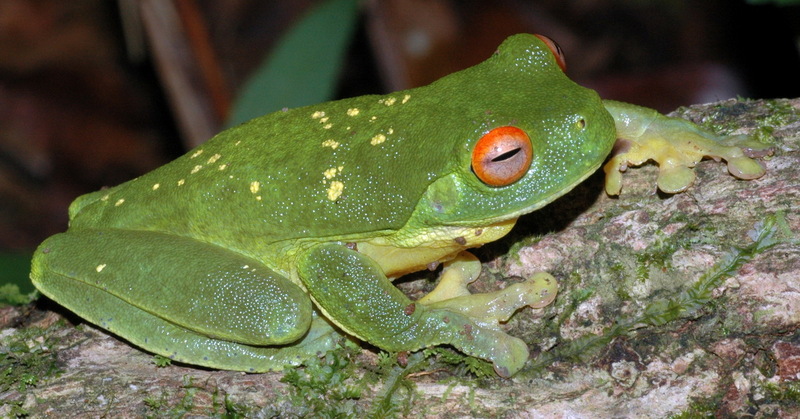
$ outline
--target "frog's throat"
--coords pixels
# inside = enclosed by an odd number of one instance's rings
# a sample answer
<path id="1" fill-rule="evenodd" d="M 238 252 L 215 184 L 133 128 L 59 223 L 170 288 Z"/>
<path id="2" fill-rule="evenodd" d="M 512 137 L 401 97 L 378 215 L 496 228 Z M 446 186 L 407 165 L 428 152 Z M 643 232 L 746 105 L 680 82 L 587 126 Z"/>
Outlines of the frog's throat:
<path id="1" fill-rule="evenodd" d="M 456 225 L 447 225 L 409 230 L 404 228 L 388 235 L 376 237 L 357 242 L 359 251 L 369 256 L 380 264 L 387 276 L 396 277 L 430 267 L 435 263 L 447 261 L 465 249 L 476 247 L 499 239 L 508 233 L 515 224 L 518 217 L 534 211 L 561 197 L 594 173 L 601 165 L 602 161 L 591 167 L 569 184 L 532 205 L 517 211 L 487 220 L 480 227 L 475 227 L 476 222 L 469 222 L 470 226 Z"/>
<path id="2" fill-rule="evenodd" d="M 476 247 L 497 240 L 507 234 L 515 224 L 516 219 L 508 219 L 497 223 L 480 227 L 443 226 L 424 230 L 421 234 L 412 236 L 404 235 L 400 237 L 390 236 L 378 237 L 357 243 L 359 253 L 365 254 L 377 262 L 388 277 L 395 278 L 405 274 L 433 267 L 438 263 L 450 260 L 465 249 Z"/>

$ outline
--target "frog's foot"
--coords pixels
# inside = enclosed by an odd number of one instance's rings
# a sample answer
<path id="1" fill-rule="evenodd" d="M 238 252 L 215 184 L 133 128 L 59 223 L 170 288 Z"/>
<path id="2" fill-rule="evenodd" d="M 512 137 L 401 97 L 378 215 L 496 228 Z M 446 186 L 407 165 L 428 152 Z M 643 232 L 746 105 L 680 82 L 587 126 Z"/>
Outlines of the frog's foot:
<path id="1" fill-rule="evenodd" d="M 503 290 L 485 294 L 469 294 L 464 287 L 476 275 L 474 267 L 467 266 L 478 261 L 467 255 L 450 262 L 447 283 L 438 287 L 431 303 L 412 302 L 387 279 L 375 261 L 342 245 L 326 244 L 316 246 L 307 253 L 299 265 L 299 275 L 318 307 L 334 322 L 347 332 L 383 349 L 393 351 L 413 351 L 426 347 L 444 344 L 452 345 L 466 354 L 491 361 L 498 375 L 508 377 L 523 367 L 528 357 L 527 345 L 519 339 L 508 335 L 500 328 L 499 323 L 506 320 L 518 309 L 527 305 L 541 307 L 553 300 L 557 285 L 554 279 L 546 274 L 538 275 L 528 281 L 510 286 Z"/>
<path id="2" fill-rule="evenodd" d="M 428 304 L 431 309 L 445 309 L 463 314 L 482 326 L 499 330 L 499 324 L 507 322 L 514 313 L 523 307 L 542 308 L 553 302 L 557 294 L 558 284 L 554 277 L 548 273 L 540 272 L 523 282 L 510 285 L 502 290 L 486 293 L 464 295 Z"/>
<path id="3" fill-rule="evenodd" d="M 621 175 L 628 167 L 641 165 L 650 160 L 655 161 L 660 168 L 657 183 L 660 190 L 667 193 L 675 193 L 684 191 L 692 184 L 696 177 L 692 168 L 706 156 L 717 161 L 725 160 L 730 174 L 741 179 L 754 179 L 762 176 L 765 172 L 764 166 L 752 158 L 771 154 L 769 147 L 745 136 L 719 137 L 700 128 L 689 121 L 662 115 L 651 109 L 613 101 L 604 101 L 605 106 L 614 117 L 619 138 L 611 157 L 604 169 L 606 176 L 606 192 L 610 195 L 618 195 L 622 186 Z"/>
<path id="4" fill-rule="evenodd" d="M 442 308 L 462 313 L 488 327 L 496 328 L 499 323 L 505 322 L 518 310 L 523 307 L 541 308 L 547 306 L 555 299 L 558 289 L 557 280 L 547 273 L 539 273 L 521 283 L 513 284 L 504 289 L 488 293 L 471 294 L 466 285 L 475 281 L 481 272 L 481 263 L 471 252 L 463 251 L 450 261 L 445 262 L 437 287 L 428 294 L 417 301 L 433 308 Z"/>

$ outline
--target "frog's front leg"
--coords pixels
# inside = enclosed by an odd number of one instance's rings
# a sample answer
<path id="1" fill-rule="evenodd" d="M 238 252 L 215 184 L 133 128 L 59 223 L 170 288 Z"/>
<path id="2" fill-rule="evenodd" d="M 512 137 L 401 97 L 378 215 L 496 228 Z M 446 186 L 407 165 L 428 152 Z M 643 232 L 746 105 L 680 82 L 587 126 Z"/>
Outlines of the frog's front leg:
<path id="1" fill-rule="evenodd" d="M 716 160 L 725 160 L 730 173 L 740 179 L 756 179 L 765 173 L 764 167 L 751 158 L 765 155 L 771 152 L 767 146 L 743 136 L 719 137 L 684 119 L 665 116 L 652 109 L 610 100 L 603 100 L 604 105 L 614 119 L 619 140 L 610 160 L 604 167 L 606 175 L 606 190 L 609 195 L 618 195 L 621 189 L 621 173 L 629 166 L 638 166 L 649 160 L 655 161 L 659 165 L 658 186 L 661 191 L 669 193 L 681 192 L 687 189 L 695 179 L 695 174 L 692 168 L 704 157 L 710 157 Z"/>
<path id="2" fill-rule="evenodd" d="M 392 284 L 375 261 L 366 256 L 339 244 L 324 244 L 315 246 L 308 251 L 299 265 L 299 275 L 315 302 L 328 317 L 350 334 L 386 350 L 393 351 L 413 351 L 426 347 L 449 343 L 466 354 L 491 361 L 498 375 L 508 377 L 523 367 L 528 357 L 527 345 L 519 339 L 508 335 L 498 328 L 484 324 L 484 318 L 474 318 L 469 311 L 448 303 L 458 299 L 451 299 L 429 304 L 415 303 L 410 300 Z M 482 294 L 458 297 L 468 299 Z M 462 300 L 465 305 L 474 301 Z"/>
<path id="3" fill-rule="evenodd" d="M 223 248 L 188 238 L 152 232 L 115 230 L 72 230 L 52 237 L 41 245 L 34 258 L 31 277 L 34 283 L 44 294 L 90 321 L 149 351 L 186 363 L 224 369 L 258 372 L 281 369 L 288 365 L 296 365 L 319 352 L 324 352 L 334 347 L 336 334 L 329 325 L 312 314 L 311 302 L 301 288 L 257 261 Z"/>

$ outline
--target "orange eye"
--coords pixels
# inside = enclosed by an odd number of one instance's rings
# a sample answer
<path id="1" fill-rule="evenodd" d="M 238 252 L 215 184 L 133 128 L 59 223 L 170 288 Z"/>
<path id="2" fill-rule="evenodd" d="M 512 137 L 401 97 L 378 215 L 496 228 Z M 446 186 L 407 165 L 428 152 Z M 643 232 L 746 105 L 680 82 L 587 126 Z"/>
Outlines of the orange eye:
<path id="1" fill-rule="evenodd" d="M 528 135 L 521 129 L 511 126 L 503 126 L 491 130 L 478 140 L 473 151 L 471 162 L 473 171 L 482 182 L 490 186 L 500 187 L 509 185 L 522 178 L 531 165 L 533 154 L 532 146 Z"/>
<path id="2" fill-rule="evenodd" d="M 566 66 L 565 57 L 563 51 L 559 45 L 555 41 L 548 37 L 538 34 L 534 35 L 541 40 L 546 44 L 553 54 L 559 67 L 560 67 L 562 71 L 566 72 Z"/>

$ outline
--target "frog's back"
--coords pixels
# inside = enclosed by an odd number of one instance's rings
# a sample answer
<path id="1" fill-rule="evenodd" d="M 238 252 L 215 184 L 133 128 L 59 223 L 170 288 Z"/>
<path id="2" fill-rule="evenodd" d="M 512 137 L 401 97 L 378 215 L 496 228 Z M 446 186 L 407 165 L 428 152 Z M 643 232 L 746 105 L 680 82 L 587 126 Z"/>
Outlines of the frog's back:
<path id="1" fill-rule="evenodd" d="M 366 96 L 270 114 L 221 133 L 207 143 L 155 171 L 116 187 L 86 195 L 75 201 L 70 211 L 72 228 L 96 227 L 159 231 L 207 239 L 213 242 L 232 243 L 250 240 L 265 242 L 308 237 L 336 237 L 362 233 L 377 234 L 398 229 L 404 225 L 426 187 L 446 169 L 453 146 L 432 147 L 428 140 L 441 134 L 435 132 L 421 133 L 420 115 L 412 110 L 413 91 L 383 96 Z M 431 109 L 418 103 L 416 109 Z"/>
<path id="2" fill-rule="evenodd" d="M 573 145 L 569 136 L 564 137 L 558 127 L 573 127 L 577 108 L 604 111 L 595 93 L 575 86 L 557 67 L 552 54 L 530 35 L 510 38 L 491 59 L 424 87 L 378 96 L 365 96 L 273 113 L 228 130 L 171 163 L 133 181 L 79 199 L 71 208 L 71 228 L 112 228 L 155 231 L 191 237 L 249 251 L 258 251 L 260 245 L 295 239 L 360 241 L 402 230 L 408 223 L 419 229 L 433 229 L 445 223 L 481 227 L 486 219 L 499 220 L 497 212 L 505 217 L 505 204 L 510 202 L 524 209 L 540 195 L 554 196 L 563 186 L 546 173 L 515 197 L 500 188 L 487 188 L 471 176 L 470 161 L 474 142 L 493 127 L 517 125 L 536 141 L 539 164 L 564 164 L 564 156 L 554 163 L 546 159 L 548 149 L 560 157 Z M 449 176 L 460 181 L 444 182 L 429 199 L 424 211 L 447 212 L 447 217 L 413 217 L 431 184 Z"/>

